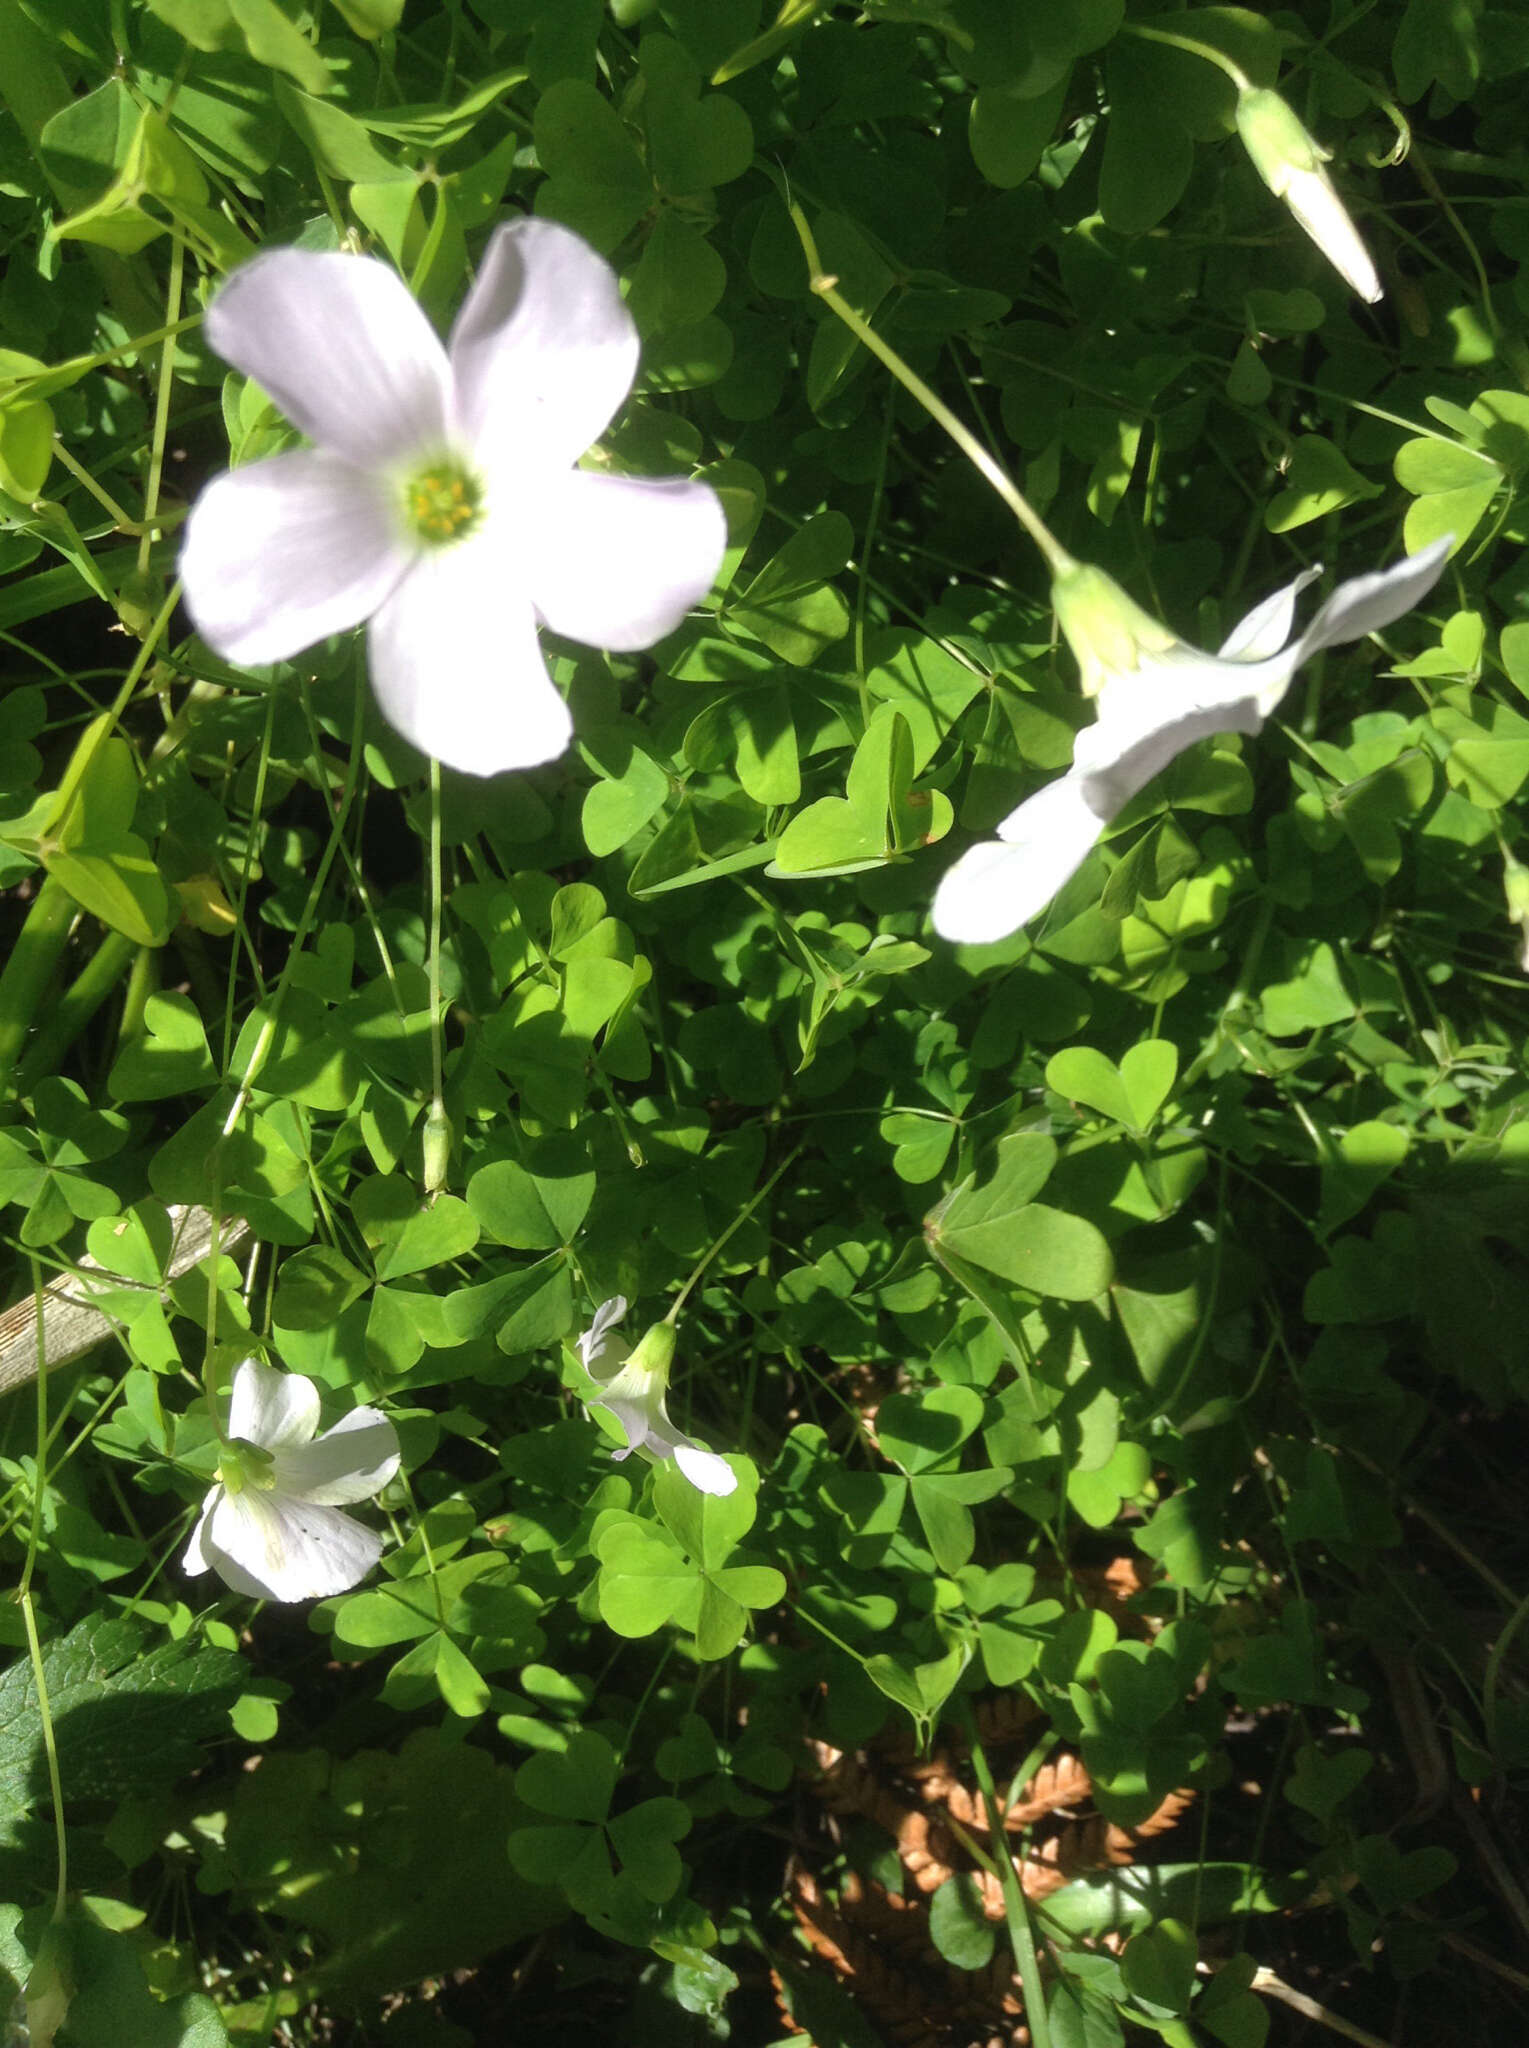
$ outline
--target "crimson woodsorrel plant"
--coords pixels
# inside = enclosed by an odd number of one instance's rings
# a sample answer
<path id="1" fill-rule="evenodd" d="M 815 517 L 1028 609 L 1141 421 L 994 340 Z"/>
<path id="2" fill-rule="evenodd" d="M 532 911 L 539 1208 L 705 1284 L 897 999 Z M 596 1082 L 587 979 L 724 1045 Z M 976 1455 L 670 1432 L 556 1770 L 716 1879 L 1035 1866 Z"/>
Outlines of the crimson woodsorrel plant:
<path id="1" fill-rule="evenodd" d="M 938 0 L 0 0 L 0 1551 L 0 2032 L 38 2048 L 613 2041 L 1258 2048 L 1329 2026 L 1349 2040 L 1511 2039 L 1522 1975 L 1514 1816 L 1529 1770 L 1521 1440 L 1529 1314 L 1528 781 L 1529 195 L 1521 138 L 1529 43 L 1511 6 Z"/>

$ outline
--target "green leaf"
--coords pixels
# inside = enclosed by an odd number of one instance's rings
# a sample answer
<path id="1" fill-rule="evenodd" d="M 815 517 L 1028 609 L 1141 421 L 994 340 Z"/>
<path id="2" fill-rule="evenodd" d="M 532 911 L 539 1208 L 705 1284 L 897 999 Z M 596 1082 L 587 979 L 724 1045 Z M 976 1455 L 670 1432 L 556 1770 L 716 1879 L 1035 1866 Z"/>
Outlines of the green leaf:
<path id="1" fill-rule="evenodd" d="M 309 1246 L 295 1252 L 281 1263 L 272 1313 L 273 1320 L 279 1327 L 308 1331 L 324 1329 L 337 1322 L 346 1309 L 366 1291 L 367 1278 L 336 1249 L 325 1246 Z"/>
<path id="2" fill-rule="evenodd" d="M 601 254 L 613 251 L 652 203 L 652 186 L 635 141 L 609 102 L 590 83 L 566 78 L 547 87 L 537 103 L 533 128 L 537 159 L 549 176 L 536 195 L 536 213 L 561 220 L 582 234 Z"/>
<path id="3" fill-rule="evenodd" d="M 476 1171 L 467 1184 L 466 1202 L 486 1233 L 500 1243 L 518 1249 L 553 1249 L 573 1242 L 595 1193 L 596 1175 L 585 1164 L 582 1149 L 570 1147 L 560 1160 L 553 1157 L 549 1149 L 538 1154 L 534 1173 L 513 1161 L 492 1162 Z"/>
<path id="4" fill-rule="evenodd" d="M 599 1734 L 589 1731 L 573 1734 L 564 1750 L 543 1752 L 524 1763 L 516 1773 L 516 1793 L 529 1806 L 558 1818 L 596 1823 L 605 1821 L 617 1780 L 617 1760 L 608 1742 Z"/>
<path id="5" fill-rule="evenodd" d="M 848 630 L 849 608 L 842 594 L 828 581 L 844 568 L 854 549 L 854 532 L 845 515 L 831 510 L 811 517 L 753 578 L 745 591 L 728 605 L 727 616 L 732 625 L 751 633 L 792 665 L 808 666 Z"/>
<path id="6" fill-rule="evenodd" d="M 600 764 L 607 778 L 595 783 L 585 795 L 580 822 L 587 849 L 597 858 L 604 858 L 624 845 L 658 813 L 671 793 L 670 777 L 651 754 L 622 737 L 613 736 L 603 743 L 593 734 L 583 740 L 583 750 Z"/>
<path id="7" fill-rule="evenodd" d="M 1308 434 L 1297 437 L 1284 470 L 1284 488 L 1271 499 L 1264 512 L 1265 528 L 1271 533 L 1284 533 L 1350 504 L 1380 495 L 1381 487 L 1362 476 L 1337 446 L 1321 436 Z"/>
<path id="8" fill-rule="evenodd" d="M 118 1101 L 151 1101 L 186 1093 L 215 1084 L 218 1078 L 199 1012 L 189 995 L 173 992 L 150 995 L 143 1009 L 144 1034 L 124 1044 L 109 1073 L 107 1087 Z"/>
<path id="9" fill-rule="evenodd" d="M 984 1913 L 974 1880 L 969 1873 L 961 1872 L 948 1879 L 935 1890 L 929 1900 L 929 1937 L 945 1961 L 958 1969 L 967 1971 L 984 1970 L 992 1960 L 997 1932 Z"/>
<path id="10" fill-rule="evenodd" d="M 1177 1920 L 1167 1919 L 1132 1936 L 1121 1957 L 1121 1973 L 1128 1990 L 1155 2015 L 1175 2015 L 1187 2013 L 1194 1992 L 1197 1946 L 1192 1929 Z"/>
<path id="11" fill-rule="evenodd" d="M 343 181 L 398 181 L 400 167 L 377 148 L 366 128 L 340 107 L 313 95 L 327 89 L 322 85 L 302 90 L 278 78 L 273 85 L 275 101 L 287 122 L 302 141 L 320 170 Z"/>
<path id="12" fill-rule="evenodd" d="M 968 140 L 974 162 L 985 179 L 996 187 L 1007 189 L 1023 185 L 1034 175 L 1046 148 L 1057 131 L 1070 83 L 1070 71 L 1042 94 L 1030 96 L 1000 86 L 980 90 L 973 98 L 968 127 Z"/>

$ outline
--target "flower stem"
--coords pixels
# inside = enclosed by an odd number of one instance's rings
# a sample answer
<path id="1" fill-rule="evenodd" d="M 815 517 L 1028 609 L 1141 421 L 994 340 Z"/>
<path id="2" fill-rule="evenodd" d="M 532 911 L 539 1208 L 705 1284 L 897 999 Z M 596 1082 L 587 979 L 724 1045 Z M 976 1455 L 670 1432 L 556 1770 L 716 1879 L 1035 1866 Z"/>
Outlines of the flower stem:
<path id="1" fill-rule="evenodd" d="M 10 1075 L 23 1050 L 31 1024 L 42 1015 L 43 1002 L 79 908 L 57 877 L 46 875 L 42 881 L 0 977 L 0 1093 L 12 1093 Z"/>
<path id="2" fill-rule="evenodd" d="M 1076 563 L 997 461 L 968 428 L 866 320 L 854 310 L 836 289 L 836 278 L 824 272 L 814 238 L 799 206 L 792 202 L 788 209 L 809 266 L 811 290 L 891 373 L 945 431 L 999 495 L 1043 555 L 1054 575 L 1075 567 Z"/>
<path id="3" fill-rule="evenodd" d="M 1003 1891 L 1007 1925 L 1023 1988 L 1024 2016 L 1034 2048 L 1052 2048 L 1049 2024 L 1029 1908 L 1014 1872 L 1013 1861 L 1008 1852 L 1004 1810 L 997 1796 L 988 1763 L 973 1726 L 970 1750 L 972 1764 L 986 1808 L 999 1881 Z"/>
<path id="4" fill-rule="evenodd" d="M 33 1509 L 26 1554 L 16 1600 L 21 1606 L 41 1724 L 55 1826 L 57 1871 L 53 1920 L 61 1920 L 66 1908 L 68 1849 L 58 1757 L 39 1638 L 30 1590 L 41 1540 L 47 1468 L 48 1436 L 47 1373 L 45 1367 L 36 1374 L 36 1448 L 34 1464 Z M 39 1362 L 45 1358 L 44 1282 L 35 1256 L 30 1262 L 36 1323 L 36 1340 Z"/>
<path id="5" fill-rule="evenodd" d="M 745 1206 L 717 1237 L 695 1266 L 663 1319 L 668 1325 L 675 1325 L 686 1300 L 711 1262 L 735 1233 L 742 1227 L 804 1149 L 804 1141 L 792 1149 L 776 1170 L 756 1191 Z"/>
<path id="6" fill-rule="evenodd" d="M 152 531 L 156 521 L 172 393 L 175 344 L 168 332 L 161 349 L 156 407 L 148 477 L 145 488 L 143 526 L 139 542 L 138 567 L 140 575 L 148 573 Z M 184 270 L 184 246 L 177 237 L 172 243 L 165 312 L 167 328 L 173 328 L 179 318 Z"/>
<path id="7" fill-rule="evenodd" d="M 1230 56 L 1214 47 L 1191 37 L 1133 21 L 1124 24 L 1124 32 L 1139 39 L 1157 42 L 1200 58 L 1222 70 L 1239 92 L 1252 91 L 1252 82 Z"/>

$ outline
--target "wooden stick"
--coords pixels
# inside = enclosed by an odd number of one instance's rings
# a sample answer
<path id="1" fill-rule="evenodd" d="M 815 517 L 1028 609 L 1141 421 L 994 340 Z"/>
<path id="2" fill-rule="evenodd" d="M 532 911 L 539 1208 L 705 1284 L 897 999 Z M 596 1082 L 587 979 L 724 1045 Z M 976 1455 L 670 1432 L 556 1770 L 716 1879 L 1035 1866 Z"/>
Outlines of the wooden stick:
<path id="1" fill-rule="evenodd" d="M 96 1282 L 91 1275 L 104 1269 L 88 1255 L 81 1259 L 79 1269 L 56 1279 L 43 1289 L 43 1361 L 48 1371 L 75 1360 L 120 1330 L 119 1321 L 97 1304 L 95 1297 L 124 1290 L 149 1292 L 142 1284 L 111 1273 Z M 30 1295 L 0 1316 L 0 1395 L 30 1382 L 39 1370 L 36 1302 Z M 213 1228 L 212 1212 L 198 1205 L 171 1205 L 169 1212 L 174 1229 L 165 1284 L 197 1265 L 211 1249 Z M 250 1236 L 248 1220 L 234 1215 L 223 1218 L 219 1236 L 219 1250 L 232 1251 Z"/>

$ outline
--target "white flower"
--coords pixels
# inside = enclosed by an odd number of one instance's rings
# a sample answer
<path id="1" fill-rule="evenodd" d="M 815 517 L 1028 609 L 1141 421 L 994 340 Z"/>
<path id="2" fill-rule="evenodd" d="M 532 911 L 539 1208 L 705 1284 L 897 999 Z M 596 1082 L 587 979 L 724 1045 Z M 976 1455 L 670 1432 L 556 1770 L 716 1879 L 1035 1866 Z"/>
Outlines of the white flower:
<path id="1" fill-rule="evenodd" d="M 571 719 L 540 654 L 537 625 L 608 650 L 635 651 L 668 634 L 711 585 L 725 547 L 725 520 L 715 492 L 686 478 L 640 479 L 582 472 L 574 463 L 605 430 L 633 383 L 640 344 L 611 268 L 568 228 L 528 218 L 497 229 L 445 348 L 398 275 L 375 259 L 288 249 L 266 252 L 235 272 L 207 309 L 208 343 L 263 388 L 315 446 L 240 467 L 210 483 L 191 511 L 179 568 L 196 629 L 224 657 L 243 664 L 270 664 L 367 619 L 370 678 L 385 717 L 422 751 L 480 776 L 552 760 L 568 745 Z"/>
<path id="2" fill-rule="evenodd" d="M 1447 536 L 1384 571 L 1366 573 L 1338 586 L 1299 635 L 1291 639 L 1295 596 L 1321 572 L 1312 567 L 1246 615 L 1215 657 L 1191 648 L 1134 604 L 1101 570 L 1081 564 L 1057 577 L 1053 592 L 1060 624 L 1079 660 L 1085 692 L 1098 698 L 1097 721 L 1078 734 L 1071 771 L 1023 803 L 998 826 L 998 839 L 969 848 L 943 876 L 934 898 L 933 921 L 938 934 L 957 943 L 986 943 L 1002 938 L 1041 912 L 1084 860 L 1103 829 L 1185 746 L 1226 730 L 1256 735 L 1303 662 L 1319 648 L 1360 638 L 1398 618 L 1426 595 L 1440 574 L 1454 537 Z"/>
<path id="3" fill-rule="evenodd" d="M 182 1567 L 193 1575 L 213 1568 L 236 1593 L 287 1602 L 333 1595 L 353 1588 L 378 1563 L 382 1538 L 338 1509 L 374 1497 L 399 1469 L 399 1441 L 392 1423 L 373 1407 L 357 1407 L 320 1436 L 318 1390 L 312 1380 L 246 1359 L 234 1371 L 228 1430 L 231 1443 L 188 1544 Z"/>
<path id="4" fill-rule="evenodd" d="M 666 1323 L 653 1324 L 634 1351 L 614 1327 L 624 1316 L 629 1304 L 619 1295 L 603 1303 L 577 1344 L 583 1365 L 601 1391 L 584 1397 L 589 1406 L 607 1408 L 620 1423 L 627 1437 L 627 1446 L 612 1453 L 618 1461 L 636 1451 L 653 1463 L 672 1457 L 682 1474 L 702 1493 L 723 1496 L 733 1493 L 739 1481 L 724 1459 L 675 1429 L 666 1412 L 665 1392 L 675 1345 L 674 1327 Z"/>
<path id="5" fill-rule="evenodd" d="M 1323 166 L 1331 153 L 1322 150 L 1287 103 L 1270 89 L 1248 88 L 1239 93 L 1236 114 L 1237 127 L 1257 172 L 1276 197 L 1282 198 L 1301 227 L 1357 295 L 1374 304 L 1384 295 L 1373 262 Z"/>

